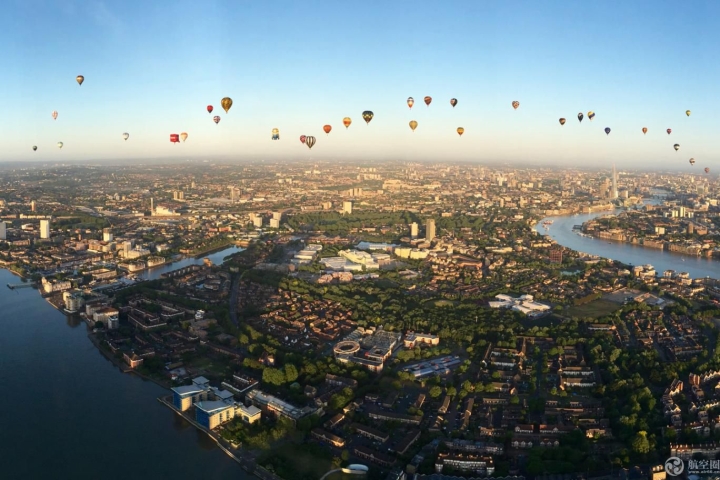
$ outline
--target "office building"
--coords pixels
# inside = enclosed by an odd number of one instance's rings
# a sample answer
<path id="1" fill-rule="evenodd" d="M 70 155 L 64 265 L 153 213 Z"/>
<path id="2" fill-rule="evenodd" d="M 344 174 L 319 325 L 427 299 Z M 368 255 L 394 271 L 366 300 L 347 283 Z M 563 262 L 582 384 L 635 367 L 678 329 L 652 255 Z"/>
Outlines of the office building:
<path id="1" fill-rule="evenodd" d="M 49 239 L 50 237 L 50 220 L 41 220 L 40 223 L 40 238 L 43 239 Z"/>
<path id="2" fill-rule="evenodd" d="M 104 228 L 103 231 L 103 241 L 106 242 L 112 242 L 113 240 L 113 235 L 110 228 Z"/>
<path id="3" fill-rule="evenodd" d="M 0 221 L 0 240 L 6 240 L 7 238 L 7 226 L 6 222 L 2 221 Z"/>
<path id="4" fill-rule="evenodd" d="M 415 222 L 413 222 L 410 226 L 410 235 L 412 239 L 414 239 L 418 237 L 419 231 L 419 227 L 417 223 Z"/>
<path id="5" fill-rule="evenodd" d="M 618 197 L 617 176 L 616 168 L 614 163 L 613 162 L 612 177 L 612 184 L 611 199 L 617 199 Z"/>
<path id="6" fill-rule="evenodd" d="M 436 234 L 436 230 L 435 221 L 434 219 L 427 219 L 426 226 L 426 239 L 427 241 L 431 241 L 435 238 Z"/>
<path id="7" fill-rule="evenodd" d="M 342 213 L 345 214 L 352 214 L 353 206 L 353 205 L 352 201 L 345 201 L 343 202 Z"/>

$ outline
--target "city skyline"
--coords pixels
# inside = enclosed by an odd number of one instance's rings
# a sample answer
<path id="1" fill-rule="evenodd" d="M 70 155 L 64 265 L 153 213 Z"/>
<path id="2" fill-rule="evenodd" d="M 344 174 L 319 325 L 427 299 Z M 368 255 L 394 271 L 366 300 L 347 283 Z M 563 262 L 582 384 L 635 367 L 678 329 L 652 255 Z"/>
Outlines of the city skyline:
<path id="1" fill-rule="evenodd" d="M 569 10 L 521 3 L 523 9 L 458 2 L 440 7 L 421 2 L 408 5 L 369 4 L 339 8 L 323 1 L 265 11 L 257 7 L 235 7 L 229 2 L 177 3 L 170 23 L 165 10 L 133 1 L 116 10 L 108 3 L 15 2 L 8 17 L 19 19 L 3 31 L 12 46 L 0 79 L 0 102 L 9 113 L 0 123 L 5 131 L 0 161 L 64 161 L 151 157 L 192 158 L 218 156 L 299 160 L 345 158 L 533 163 L 548 163 L 565 166 L 594 160 L 633 167 L 682 168 L 698 172 L 717 161 L 717 141 L 713 139 L 710 115 L 719 102 L 704 79 L 715 78 L 717 67 L 707 60 L 720 42 L 709 23 L 719 8 L 710 2 L 691 11 L 666 2 L 636 2 L 631 5 L 585 6 Z M 317 136 L 318 143 L 310 152 L 297 139 L 302 134 Z M 168 134 L 189 132 L 187 143 L 171 145 Z M 233 97 L 234 105 L 227 116 L 219 106 L 223 96 Z M 216 126 L 204 108 L 211 103 L 223 120 Z M 376 113 L 368 126 L 359 114 L 368 109 Z M 270 141 L 272 128 L 280 128 L 280 142 Z M 351 116 L 353 124 L 346 131 L 340 120 Z M 425 94 L 434 97 L 429 108 L 422 103 Z M 325 123 L 334 127 L 327 137 L 321 129 Z M 85 75 L 83 86 L 75 84 L 75 75 Z M 416 102 L 411 111 L 405 101 L 410 95 Z M 412 119 L 419 123 L 414 133 L 407 124 Z M 598 114 L 592 122 L 586 117 L 590 109 Z M 49 115 L 54 109 L 60 113 L 56 122 Z M 450 97 L 459 99 L 455 109 L 449 104 Z M 521 103 L 516 111 L 509 104 L 515 99 Z M 697 166 L 688 166 L 689 157 L 697 158 Z M 581 124 L 576 117 L 580 111 L 586 115 Z M 466 128 L 462 138 L 454 130 Z"/>

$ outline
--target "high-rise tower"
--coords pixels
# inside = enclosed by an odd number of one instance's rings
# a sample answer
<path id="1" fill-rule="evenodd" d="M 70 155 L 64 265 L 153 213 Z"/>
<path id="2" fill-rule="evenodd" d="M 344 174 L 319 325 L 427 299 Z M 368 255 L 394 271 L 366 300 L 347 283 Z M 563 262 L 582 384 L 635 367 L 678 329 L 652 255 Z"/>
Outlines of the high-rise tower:
<path id="1" fill-rule="evenodd" d="M 617 174 L 616 170 L 615 163 L 613 163 L 612 174 L 612 185 L 611 198 L 613 199 L 617 199 L 618 197 L 617 178 Z"/>

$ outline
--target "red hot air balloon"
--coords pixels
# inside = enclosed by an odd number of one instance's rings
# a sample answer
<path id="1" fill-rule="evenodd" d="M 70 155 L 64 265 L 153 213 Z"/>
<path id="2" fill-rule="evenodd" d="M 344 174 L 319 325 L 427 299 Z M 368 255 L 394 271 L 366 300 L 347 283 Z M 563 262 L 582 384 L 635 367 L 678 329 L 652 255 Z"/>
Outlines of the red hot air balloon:
<path id="1" fill-rule="evenodd" d="M 330 125 L 324 125 L 323 129 L 325 133 L 329 135 L 332 129 L 332 126 Z"/>
<path id="2" fill-rule="evenodd" d="M 302 135 L 298 138 L 300 138 L 300 142 L 304 144 L 305 142 L 307 137 L 304 135 Z"/>
<path id="3" fill-rule="evenodd" d="M 212 113 L 214 109 L 212 105 L 209 105 L 205 108 L 207 108 L 208 113 Z"/>
<path id="4" fill-rule="evenodd" d="M 669 127 L 667 130 L 666 129 L 668 135 L 670 135 L 672 131 Z"/>
<path id="5" fill-rule="evenodd" d="M 170 134 L 170 142 L 175 143 L 179 143 L 180 141 L 179 134 L 173 133 L 174 134 Z"/>
<path id="6" fill-rule="evenodd" d="M 220 116 L 214 116 L 213 119 L 214 123 L 218 124 L 220 122 L 221 118 Z"/>

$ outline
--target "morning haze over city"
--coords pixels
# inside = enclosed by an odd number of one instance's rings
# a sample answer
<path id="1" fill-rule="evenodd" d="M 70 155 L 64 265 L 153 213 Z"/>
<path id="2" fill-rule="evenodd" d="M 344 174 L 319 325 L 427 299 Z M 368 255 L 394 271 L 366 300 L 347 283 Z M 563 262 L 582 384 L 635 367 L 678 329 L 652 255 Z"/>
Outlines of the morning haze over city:
<path id="1" fill-rule="evenodd" d="M 0 402 L 4 478 L 110 479 L 187 478 L 290 480 L 599 480 L 720 478 L 720 150 L 717 89 L 720 3 L 708 1 L 603 2 L 307 2 L 10 0 L 0 18 L 0 113 L 0 380 L 13 388 Z"/>

